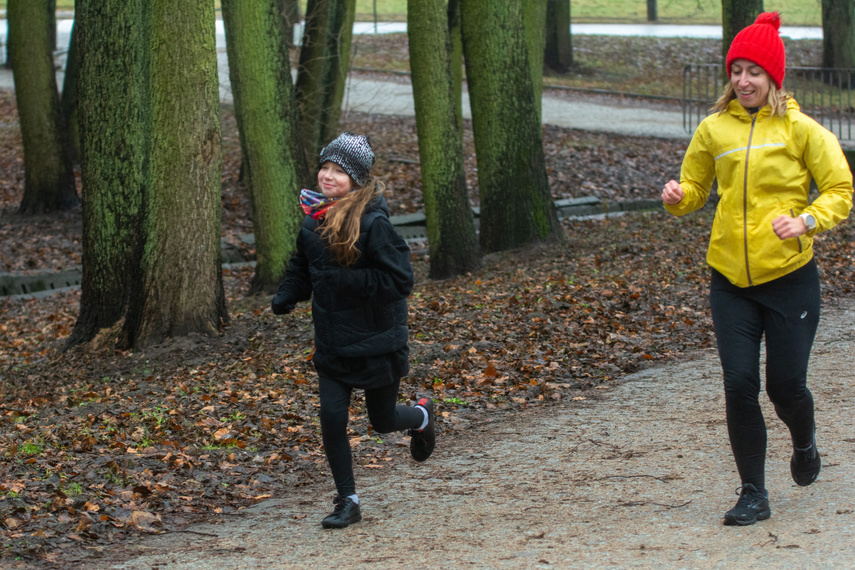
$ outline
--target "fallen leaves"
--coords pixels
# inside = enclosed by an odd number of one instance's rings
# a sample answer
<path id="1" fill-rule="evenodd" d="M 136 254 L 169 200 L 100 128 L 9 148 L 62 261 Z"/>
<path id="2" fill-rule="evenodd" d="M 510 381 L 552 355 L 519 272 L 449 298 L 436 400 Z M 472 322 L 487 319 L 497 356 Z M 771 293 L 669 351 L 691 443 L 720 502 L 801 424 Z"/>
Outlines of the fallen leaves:
<path id="1" fill-rule="evenodd" d="M 309 360 L 312 348 L 311 314 L 303 308 L 282 319 L 269 313 L 269 296 L 244 298 L 253 268 L 236 266 L 223 272 L 232 321 L 218 338 L 179 338 L 137 353 L 115 350 L 107 332 L 100 342 L 61 354 L 59 350 L 78 313 L 79 292 L 63 292 L 41 299 L 0 299 L 0 375 L 4 381 L 0 398 L 0 543 L 6 555 L 53 560 L 72 543 L 87 547 L 110 544 L 137 533 L 162 532 L 212 513 L 231 513 L 328 476 L 320 435 L 316 377 Z M 523 407 L 591 401 L 593 390 L 606 389 L 624 374 L 714 345 L 706 298 L 708 270 L 703 262 L 712 213 L 709 209 L 679 220 L 657 211 L 601 220 L 566 222 L 564 243 L 487 256 L 482 271 L 439 282 L 428 282 L 426 258 L 414 256 L 418 284 L 410 301 L 411 372 L 401 386 L 404 401 L 426 394 L 435 398 L 440 428 L 447 434 L 486 413 Z M 826 300 L 851 293 L 855 287 L 855 236 L 850 222 L 816 240 Z M 377 437 L 370 428 L 361 396 L 354 398 L 349 432 L 357 465 L 378 470 L 390 460 L 406 461 L 406 439 L 401 433 Z M 620 166 L 619 154 L 642 146 L 663 170 L 678 168 L 677 143 L 595 135 L 603 168 L 596 185 L 603 194 L 616 195 L 621 189 L 603 182 Z M 393 168 L 381 155 L 418 156 L 412 125 L 403 119 L 357 125 L 354 130 L 378 130 L 379 170 L 383 176 Z M 559 171 L 569 179 L 576 168 L 586 171 L 580 133 L 547 129 Z M 223 192 L 225 233 L 247 231 L 248 202 L 231 181 Z M 77 222 L 58 219 L 34 225 L 48 243 L 58 234 L 53 254 L 27 248 L 32 258 L 60 259 Z M 413 176 L 398 173 L 390 203 L 406 211 L 420 207 L 418 170 Z M 651 191 L 654 172 L 640 185 Z M 26 238 L 23 248 L 42 243 Z"/>

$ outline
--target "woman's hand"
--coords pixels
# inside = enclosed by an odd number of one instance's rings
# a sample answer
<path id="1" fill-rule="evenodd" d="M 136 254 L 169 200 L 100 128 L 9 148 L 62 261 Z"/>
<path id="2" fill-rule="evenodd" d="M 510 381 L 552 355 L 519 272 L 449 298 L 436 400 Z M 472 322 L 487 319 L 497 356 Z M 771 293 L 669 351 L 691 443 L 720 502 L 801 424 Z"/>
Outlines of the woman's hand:
<path id="1" fill-rule="evenodd" d="M 667 183 L 666 183 L 661 194 L 662 201 L 666 204 L 671 205 L 675 205 L 682 201 L 684 194 L 683 190 L 679 183 L 674 180 L 671 180 Z"/>
<path id="2" fill-rule="evenodd" d="M 772 222 L 773 229 L 776 235 L 782 240 L 800 236 L 808 232 L 808 229 L 804 221 L 801 217 L 792 217 L 785 215 L 781 215 Z"/>

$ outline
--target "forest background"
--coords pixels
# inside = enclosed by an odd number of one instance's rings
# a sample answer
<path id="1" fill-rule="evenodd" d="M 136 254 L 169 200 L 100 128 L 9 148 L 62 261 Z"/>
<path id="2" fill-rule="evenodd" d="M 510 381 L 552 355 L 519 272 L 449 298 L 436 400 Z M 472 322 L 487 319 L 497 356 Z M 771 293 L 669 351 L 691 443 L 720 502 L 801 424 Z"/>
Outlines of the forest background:
<path id="1" fill-rule="evenodd" d="M 0 300 L 0 373 L 3 377 L 0 494 L 4 556 L 51 564 L 84 547 L 96 551 L 138 533 L 179 529 L 185 522 L 232 512 L 327 477 L 317 422 L 317 404 L 311 363 L 311 316 L 306 306 L 285 319 L 271 316 L 266 295 L 246 296 L 253 268 L 238 264 L 223 270 L 231 322 L 217 338 L 194 335 L 138 351 L 118 351 L 107 341 L 82 350 L 60 351 L 78 313 L 80 292 L 68 291 L 41 298 L 17 298 Z M 712 212 L 709 207 L 697 215 L 676 221 L 658 210 L 613 218 L 563 221 L 565 242 L 486 256 L 482 270 L 445 281 L 428 281 L 424 252 L 414 252 L 417 286 L 411 300 L 412 373 L 401 390 L 405 400 L 428 392 L 437 400 L 443 438 L 489 414 L 511 413 L 516 409 L 600 398 L 625 374 L 713 346 L 706 304 L 704 250 Z M 608 135 L 544 126 L 544 144 L 551 186 L 560 197 L 594 196 L 606 200 L 655 199 L 663 181 L 677 175 L 685 141 Z M 0 92 L 0 237 L 4 247 L 1 270 L 20 273 L 63 269 L 80 261 L 80 212 L 14 220 L 23 171 L 13 92 Z M 353 114 L 343 117 L 342 128 L 373 134 L 378 148 L 377 174 L 390 186 L 390 206 L 399 214 L 420 209 L 418 147 L 414 119 Z M 576 55 L 588 78 L 600 73 L 622 74 L 619 63 L 636 51 L 646 52 L 662 68 L 680 69 L 673 58 L 685 53 L 716 54 L 720 41 L 578 38 Z M 232 109 L 224 106 L 223 238 L 251 259 L 253 247 L 239 238 L 251 228 L 247 194 L 238 181 L 240 151 Z M 849 221 L 818 240 L 826 302 L 851 294 L 855 284 L 855 233 Z M 380 437 L 371 432 L 359 400 L 353 408 L 352 443 L 360 469 L 383 469 L 384 462 L 404 459 L 407 440 L 400 434 Z M 406 63 L 406 35 L 358 38 L 356 54 L 372 54 L 372 67 L 402 68 Z M 821 56 L 817 41 L 788 42 L 789 56 L 811 63 Z M 470 188 L 476 188 L 471 124 L 465 125 L 464 144 Z M 584 2 L 573 2 L 575 20 Z M 767 9 L 791 10 L 767 1 Z"/>
<path id="2" fill-rule="evenodd" d="M 637 23 L 646 22 L 647 14 L 645 0 L 616 0 L 606 3 L 599 0 L 571 0 L 572 19 L 576 22 L 621 23 Z M 721 3 L 717 0 L 657 0 L 658 22 L 668 24 L 721 24 Z M 821 0 L 765 0 L 763 9 L 781 12 L 787 26 L 821 26 Z M 373 21 L 376 12 L 378 21 L 406 21 L 406 10 L 407 0 L 356 0 L 356 21 Z M 74 0 L 56 0 L 57 10 L 74 11 Z M 6 0 L 0 0 L 0 9 L 6 9 Z M 306 0 L 301 0 L 301 9 L 305 12 Z M 215 2 L 219 9 L 220 2 Z"/>

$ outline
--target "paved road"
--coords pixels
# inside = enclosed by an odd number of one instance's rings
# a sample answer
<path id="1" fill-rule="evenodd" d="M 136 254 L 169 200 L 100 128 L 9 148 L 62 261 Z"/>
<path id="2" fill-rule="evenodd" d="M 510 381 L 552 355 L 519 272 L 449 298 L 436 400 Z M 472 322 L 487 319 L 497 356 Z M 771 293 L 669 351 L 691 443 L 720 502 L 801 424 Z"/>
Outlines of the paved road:
<path id="1" fill-rule="evenodd" d="M 590 97 L 553 97 L 545 94 L 542 101 L 543 123 L 557 126 L 630 135 L 688 138 L 689 134 L 684 130 L 682 112 L 675 103 L 673 111 L 646 109 L 636 101 L 615 99 L 607 104 L 591 102 Z M 414 109 L 412 89 L 409 84 L 363 79 L 352 77 L 348 81 L 344 104 L 344 111 L 394 115 L 414 115 Z M 231 102 L 227 57 L 225 51 L 224 37 L 218 34 L 218 59 L 221 100 Z M 14 89 L 11 71 L 0 68 L 0 89 Z M 58 38 L 59 45 L 67 44 L 70 25 L 61 21 Z M 471 117 L 468 97 L 464 94 L 463 106 L 465 118 Z M 0 19 L 0 43 L 5 39 L 5 21 Z M 57 62 L 61 70 L 64 66 L 64 54 L 60 54 Z M 389 32 L 391 24 L 380 28 Z M 61 86 L 62 75 L 61 71 L 57 76 Z M 373 29 L 373 25 L 361 25 Z"/>
<path id="2" fill-rule="evenodd" d="M 614 99 L 593 103 L 589 97 L 554 97 L 546 93 L 542 99 L 543 123 L 563 127 L 641 136 L 654 136 L 674 138 L 689 138 L 689 133 L 684 129 L 682 111 L 675 104 L 673 110 L 652 110 L 636 101 Z M 378 114 L 399 115 L 414 115 L 411 85 L 370 80 L 351 77 L 348 82 L 343 110 Z M 576 34 L 672 37 L 689 37 L 720 38 L 721 26 L 628 25 L 610 24 L 573 24 L 572 31 Z M 225 52 L 225 36 L 221 20 L 217 22 L 218 60 L 222 101 L 231 101 L 227 58 Z M 354 25 L 355 34 L 388 33 L 406 32 L 406 23 L 396 22 L 375 24 L 363 22 Z M 797 39 L 822 39 L 822 28 L 783 27 L 782 35 Z M 58 20 L 57 42 L 60 47 L 67 45 L 70 37 L 72 20 Z M 0 70 L 0 88 L 13 88 L 11 73 L 7 70 Z M 5 44 L 6 22 L 0 18 L 0 45 Z M 471 117 L 468 97 L 464 94 L 464 117 Z M 60 66 L 64 56 L 60 55 Z"/>

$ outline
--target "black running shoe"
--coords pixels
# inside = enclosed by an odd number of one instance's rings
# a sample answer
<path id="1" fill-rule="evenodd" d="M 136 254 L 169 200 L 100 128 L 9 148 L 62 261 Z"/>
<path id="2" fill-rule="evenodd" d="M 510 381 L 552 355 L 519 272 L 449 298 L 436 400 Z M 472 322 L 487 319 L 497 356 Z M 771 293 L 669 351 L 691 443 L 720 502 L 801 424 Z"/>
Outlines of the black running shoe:
<path id="1" fill-rule="evenodd" d="M 814 442 L 808 450 L 800 451 L 794 451 L 790 464 L 792 478 L 797 485 L 802 486 L 809 486 L 816 480 L 821 468 L 821 457 Z"/>
<path id="2" fill-rule="evenodd" d="M 737 525 L 741 526 L 754 524 L 755 522 L 768 519 L 771 515 L 771 510 L 769 505 L 768 494 L 766 490 L 760 491 L 752 484 L 744 484 L 741 489 L 740 497 L 735 506 L 724 514 L 724 525 Z"/>
<path id="3" fill-rule="evenodd" d="M 343 498 L 337 495 L 334 501 L 334 512 L 323 519 L 322 524 L 323 528 L 344 528 L 352 524 L 362 520 L 359 504 L 348 497 Z"/>
<path id="4" fill-rule="evenodd" d="M 427 460 L 431 455 L 434 449 L 436 439 L 434 405 L 432 399 L 428 398 L 421 398 L 416 405 L 425 409 L 428 415 L 428 424 L 421 430 L 411 429 L 410 434 L 411 438 L 410 449 L 413 459 L 419 462 Z"/>

